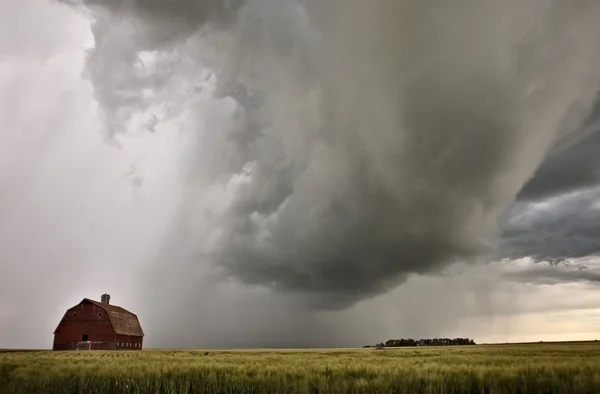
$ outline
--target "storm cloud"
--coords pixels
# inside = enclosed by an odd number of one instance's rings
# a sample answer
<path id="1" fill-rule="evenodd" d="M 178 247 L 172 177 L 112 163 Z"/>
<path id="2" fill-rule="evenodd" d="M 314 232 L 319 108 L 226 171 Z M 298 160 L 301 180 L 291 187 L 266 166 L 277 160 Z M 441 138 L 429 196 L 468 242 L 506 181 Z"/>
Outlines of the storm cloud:
<path id="1" fill-rule="evenodd" d="M 519 193 L 518 199 L 522 201 L 538 201 L 550 197 L 595 187 L 600 183 L 600 141 L 600 116 L 595 122 L 589 126 L 595 129 L 591 134 L 586 136 L 579 141 L 549 157 L 537 171 L 533 177 Z"/>
<path id="2" fill-rule="evenodd" d="M 564 152 L 535 172 L 559 143 L 573 138 L 591 112 L 599 82 L 600 3 L 591 0 L 572 3 L 537 1 L 420 1 L 363 0 L 304 1 L 248 0 L 244 2 L 192 1 L 160 2 L 83 0 L 66 2 L 86 6 L 94 17 L 95 48 L 91 51 L 87 69 L 104 112 L 109 137 L 126 130 L 132 119 L 143 114 L 153 130 L 162 117 L 187 117 L 181 128 L 193 135 L 185 168 L 186 178 L 176 226 L 186 227 L 180 238 L 165 245 L 165 254 L 183 244 L 189 250 L 182 271 L 211 269 L 217 276 L 308 297 L 313 308 L 342 309 L 396 287 L 410 275 L 434 273 L 457 261 L 473 261 L 490 251 L 499 233 L 499 220 L 521 192 L 521 196 L 549 193 L 545 184 L 558 170 L 551 166 L 576 166 L 581 157 Z M 563 246 L 547 253 L 569 254 Z M 507 229 L 504 236 L 511 239 L 518 229 Z"/>
<path id="3" fill-rule="evenodd" d="M 510 278 L 535 283 L 551 284 L 578 281 L 597 282 L 597 264 L 593 259 L 600 254 L 600 225 L 599 209 L 600 193 L 600 162 L 598 153 L 600 149 L 600 101 L 596 101 L 594 108 L 588 120 L 574 136 L 574 141 L 561 146 L 549 155 L 529 181 L 518 194 L 516 203 L 506 212 L 501 226 L 503 233 L 495 253 L 495 258 L 516 259 L 524 259 L 538 264 L 522 271 L 511 273 Z"/>
<path id="4" fill-rule="evenodd" d="M 534 203 L 518 203 L 510 210 L 503 228 L 503 233 L 498 250 L 500 257 L 512 259 L 530 258 L 537 262 L 542 262 L 563 264 L 573 260 L 600 254 L 600 189 L 595 188 L 584 192 L 567 194 L 540 202 Z M 585 275 L 587 271 L 579 274 Z"/>

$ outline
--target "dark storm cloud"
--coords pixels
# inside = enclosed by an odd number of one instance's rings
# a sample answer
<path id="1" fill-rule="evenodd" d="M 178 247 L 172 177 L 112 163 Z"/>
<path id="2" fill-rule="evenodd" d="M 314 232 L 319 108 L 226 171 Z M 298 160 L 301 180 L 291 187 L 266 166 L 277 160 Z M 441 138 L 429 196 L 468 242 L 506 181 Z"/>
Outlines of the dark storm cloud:
<path id="1" fill-rule="evenodd" d="M 498 250 L 498 257 L 514 259 L 528 257 L 537 262 L 546 262 L 555 265 L 568 265 L 571 260 L 591 256 L 597 256 L 600 252 L 600 190 L 596 188 L 587 192 L 575 193 L 536 204 L 518 203 L 509 214 L 510 219 L 505 222 L 503 233 Z M 592 271 L 575 272 L 580 276 L 593 275 Z M 557 270 L 554 274 L 558 278 L 563 271 Z M 568 281 L 572 273 L 567 273 L 564 280 Z"/>
<path id="2" fill-rule="evenodd" d="M 596 95 L 596 99 L 590 114 L 580 128 L 579 132 L 572 138 L 557 144 L 554 150 L 536 171 L 534 175 L 523 187 L 516 198 L 521 201 L 534 201 L 593 187 L 600 184 L 600 135 L 600 96 Z"/>
<path id="3" fill-rule="evenodd" d="M 218 92 L 225 92 L 229 110 L 217 111 L 189 107 L 199 121 L 188 180 L 180 208 L 183 222 L 202 222 L 203 232 L 188 231 L 186 245 L 214 265 L 220 275 L 249 284 L 307 296 L 314 308 L 341 309 L 396 286 L 412 274 L 436 272 L 457 260 L 468 261 L 486 252 L 497 233 L 497 221 L 556 143 L 556 135 L 569 135 L 587 116 L 600 80 L 598 48 L 600 3 L 586 0 L 576 4 L 529 1 L 478 2 L 333 0 L 328 2 L 307 2 L 268 0 L 250 0 L 227 7 L 225 2 L 178 1 L 170 8 L 159 2 L 82 2 L 96 7 L 95 48 L 87 65 L 112 129 L 122 127 L 132 113 L 163 100 L 180 101 L 189 99 L 161 94 L 164 90 L 181 91 L 176 82 L 196 77 L 193 71 L 207 65 L 215 71 Z M 158 62 L 150 71 L 135 68 L 141 51 L 151 51 Z M 230 91 L 241 86 L 251 97 L 260 97 L 260 105 L 252 106 Z M 204 196 L 212 189 L 224 189 L 223 197 L 209 201 Z M 189 299 L 198 295 L 193 286 L 184 289 Z M 142 88 L 154 90 L 155 96 L 141 94 Z M 227 20 L 228 24 L 213 27 L 210 22 Z M 165 248 L 180 248 L 180 239 Z M 123 21 L 139 23 L 131 29 Z"/>
<path id="4" fill-rule="evenodd" d="M 81 5 L 91 8 L 101 7 L 107 9 L 116 14 L 142 20 L 145 28 L 155 31 L 169 32 L 173 36 L 185 33 L 187 28 L 192 31 L 207 23 L 220 23 L 231 22 L 237 10 L 243 4 L 244 0 L 173 0 L 166 1 L 162 0 L 57 0 L 70 5 Z"/>
<path id="5" fill-rule="evenodd" d="M 600 254 L 600 192 L 597 188 L 600 182 L 600 101 L 597 100 L 589 119 L 581 128 L 582 138 L 564 147 L 560 147 L 544 161 L 533 177 L 517 195 L 518 201 L 505 216 L 509 221 L 504 222 L 503 233 L 496 256 L 509 259 L 532 258 L 537 264 L 527 269 L 508 273 L 507 278 L 516 280 L 540 284 L 553 284 L 577 281 L 598 282 L 599 276 L 593 259 Z M 591 264 L 582 263 L 581 258 L 592 257 Z"/>
<path id="6" fill-rule="evenodd" d="M 534 176 L 519 193 L 518 200 L 539 200 L 550 197 L 596 186 L 600 183 L 600 124 L 597 124 L 597 130 L 572 146 L 555 154 L 547 159 L 537 171 Z M 595 120 L 600 122 L 600 116 Z"/>

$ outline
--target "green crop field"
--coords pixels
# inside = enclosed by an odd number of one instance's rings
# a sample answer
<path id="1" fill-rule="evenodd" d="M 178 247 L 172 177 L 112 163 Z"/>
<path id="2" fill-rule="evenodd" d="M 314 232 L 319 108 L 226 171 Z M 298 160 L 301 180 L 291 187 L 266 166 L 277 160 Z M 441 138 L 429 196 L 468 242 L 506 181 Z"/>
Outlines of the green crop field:
<path id="1" fill-rule="evenodd" d="M 222 393 L 512 393 L 600 393 L 600 342 L 505 345 L 487 345 L 427 348 L 297 350 L 174 350 L 49 352 L 0 352 L 0 393 Z"/>

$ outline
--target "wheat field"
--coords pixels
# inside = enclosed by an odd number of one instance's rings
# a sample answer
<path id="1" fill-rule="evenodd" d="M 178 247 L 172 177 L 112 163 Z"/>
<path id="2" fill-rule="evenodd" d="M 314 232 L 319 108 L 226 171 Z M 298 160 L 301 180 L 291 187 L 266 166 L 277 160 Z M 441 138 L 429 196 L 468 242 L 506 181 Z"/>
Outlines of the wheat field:
<path id="1" fill-rule="evenodd" d="M 500 345 L 489 345 L 425 348 L 293 350 L 179 350 L 40 352 L 0 352 L 0 393 L 88 393 L 92 394 L 117 393 L 585 393 L 600 393 L 600 344 L 595 342 L 571 343 Z"/>

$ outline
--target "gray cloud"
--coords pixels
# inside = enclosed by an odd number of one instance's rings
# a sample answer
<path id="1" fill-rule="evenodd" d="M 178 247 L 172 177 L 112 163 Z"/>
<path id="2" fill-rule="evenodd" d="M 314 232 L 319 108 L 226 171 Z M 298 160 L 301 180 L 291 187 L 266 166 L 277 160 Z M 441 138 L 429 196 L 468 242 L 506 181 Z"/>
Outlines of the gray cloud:
<path id="1" fill-rule="evenodd" d="M 599 82 L 597 39 L 600 29 L 596 21 L 600 6 L 597 2 L 557 3 L 511 1 L 497 2 L 460 2 L 360 1 L 305 2 L 306 9 L 294 1 L 249 0 L 235 8 L 235 18 L 224 17 L 233 9 L 214 3 L 178 1 L 172 9 L 155 2 L 110 2 L 96 9 L 95 47 L 87 66 L 111 127 L 122 127 L 134 112 L 164 101 L 196 114 L 195 143 L 191 148 L 180 218 L 185 228 L 203 227 L 184 233 L 190 253 L 204 256 L 195 265 L 212 264 L 221 277 L 308 296 L 313 308 L 340 309 L 393 288 L 410 274 L 435 272 L 458 260 L 470 260 L 487 251 L 497 232 L 498 219 L 560 138 L 569 137 L 590 112 Z M 217 95 L 211 109 L 194 107 L 200 93 L 179 94 L 193 89 L 202 67 L 212 69 Z M 141 51 L 152 51 L 152 68 L 136 67 Z M 209 201 L 201 196 L 213 189 L 224 189 L 221 201 Z M 240 87 L 260 104 L 252 105 L 231 91 Z M 136 21 L 142 28 L 129 29 L 123 21 Z M 210 22 L 226 19 L 229 24 L 213 27 Z M 180 243 L 166 244 L 167 252 Z M 189 288 L 189 297 L 195 297 L 195 288 Z"/>
<path id="2" fill-rule="evenodd" d="M 207 23 L 231 20 L 245 0 L 227 0 L 221 1 L 199 0 L 172 0 L 167 2 L 159 0 L 58 0 L 64 3 L 72 5 L 83 5 L 89 8 L 96 8 L 101 7 L 124 16 L 141 19 L 144 23 L 144 27 L 152 29 L 161 29 L 171 32 L 175 35 L 179 35 L 185 26 L 192 30 Z M 158 22 L 166 22 L 161 24 Z"/>
<path id="3" fill-rule="evenodd" d="M 580 127 L 579 132 L 559 142 L 537 170 L 534 175 L 524 186 L 520 191 L 517 197 L 520 201 L 537 201 L 563 194 L 571 193 L 578 190 L 592 188 L 598 185 L 600 181 L 600 161 L 597 152 L 600 147 L 600 98 L 597 96 L 590 114 Z"/>
<path id="4" fill-rule="evenodd" d="M 564 262 L 574 259 L 600 254 L 600 190 L 596 188 L 585 192 L 573 193 L 538 203 L 519 203 L 514 206 L 507 216 L 504 226 L 504 231 L 498 247 L 497 256 L 511 259 L 528 257 L 539 262 Z M 577 273 L 584 276 L 591 273 L 586 271 Z"/>
<path id="5" fill-rule="evenodd" d="M 552 266 L 538 264 L 534 266 L 515 272 L 507 272 L 503 277 L 507 279 L 539 285 L 554 285 L 571 282 L 588 282 L 597 284 L 600 283 L 600 271 L 596 264 L 589 266 L 584 264 L 578 265 Z"/>
<path id="6" fill-rule="evenodd" d="M 174 79 L 170 73 L 175 69 L 181 78 L 188 78 L 191 83 L 193 71 L 185 70 L 185 54 L 172 52 L 172 44 L 184 41 L 207 24 L 214 28 L 226 26 L 242 3 L 242 0 L 219 1 L 207 1 L 180 0 L 166 2 L 158 0 L 145 1 L 129 0 L 56 0 L 86 12 L 93 19 L 92 30 L 96 42 L 95 49 L 90 54 L 85 75 L 93 83 L 97 100 L 101 105 L 105 131 L 113 143 L 115 135 L 125 132 L 129 127 L 127 121 L 133 116 L 143 110 L 148 110 L 156 103 L 171 101 L 169 111 L 176 111 L 177 105 L 169 98 L 169 82 Z M 157 122 L 156 111 L 148 115 L 147 121 L 151 130 Z M 152 56 L 159 52 L 163 55 L 158 67 L 153 67 Z M 161 93 L 158 98 L 145 96 L 151 90 Z"/>
<path id="7" fill-rule="evenodd" d="M 600 148 L 600 131 L 596 131 L 573 145 L 556 153 L 545 161 L 532 178 L 519 193 L 518 199 L 522 201 L 531 200 L 539 200 L 557 195 L 573 192 L 582 189 L 593 187 L 600 183 Z"/>
<path id="8" fill-rule="evenodd" d="M 600 163 L 598 153 L 600 146 L 600 101 L 596 101 L 592 114 L 580 130 L 581 137 L 569 144 L 560 147 L 544 161 L 533 177 L 518 194 L 518 202 L 506 213 L 503 227 L 504 233 L 494 256 L 508 258 L 530 258 L 538 264 L 526 270 L 510 273 L 507 278 L 540 284 L 552 284 L 581 281 L 598 282 L 598 275 L 594 262 L 589 264 L 580 262 L 583 258 L 600 254 L 600 225 L 599 205 L 600 195 L 598 188 L 600 177 Z"/>

